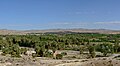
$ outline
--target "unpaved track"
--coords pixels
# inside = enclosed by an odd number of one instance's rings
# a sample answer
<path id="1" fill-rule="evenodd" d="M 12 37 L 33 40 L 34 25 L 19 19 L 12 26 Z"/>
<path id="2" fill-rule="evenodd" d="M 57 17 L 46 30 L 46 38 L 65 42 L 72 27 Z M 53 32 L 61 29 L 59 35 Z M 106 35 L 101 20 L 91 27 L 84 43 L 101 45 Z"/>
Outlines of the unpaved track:
<path id="1" fill-rule="evenodd" d="M 77 60 L 77 62 L 64 63 L 55 65 L 53 66 L 87 66 L 85 65 L 90 66 L 95 66 L 95 65 L 90 63 L 93 61 L 94 62 L 100 60 L 102 61 L 104 59 L 108 60 L 106 61 L 113 60 L 114 57 L 120 55 L 120 54 L 114 54 L 109 57 L 102 57 L 90 59 L 85 59 Z M 83 63 L 84 60 L 89 60 L 84 62 Z M 120 66 L 118 65 L 117 65 L 115 66 Z M 120 61 L 118 61 L 119 62 L 120 64 Z M 74 59 L 73 61 L 75 61 Z M 115 61 L 116 61 L 116 60 L 115 59 Z M 88 64 L 90 65 L 87 65 Z"/>

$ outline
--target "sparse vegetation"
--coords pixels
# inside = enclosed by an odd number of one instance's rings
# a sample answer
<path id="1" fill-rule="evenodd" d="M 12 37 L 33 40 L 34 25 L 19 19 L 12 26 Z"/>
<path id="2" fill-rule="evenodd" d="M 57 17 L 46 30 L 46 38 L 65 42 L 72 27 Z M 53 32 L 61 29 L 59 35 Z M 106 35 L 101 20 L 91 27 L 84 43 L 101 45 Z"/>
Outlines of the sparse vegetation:
<path id="1" fill-rule="evenodd" d="M 80 54 L 84 54 L 82 53 L 88 50 L 91 56 L 94 57 L 95 57 L 95 53 L 96 51 L 101 52 L 102 52 L 104 56 L 107 56 L 108 53 L 112 53 L 111 54 L 115 52 L 116 53 L 120 52 L 118 51 L 120 46 L 119 45 L 119 37 L 120 35 L 118 34 L 112 35 L 114 34 L 97 34 L 87 33 L 85 34 L 48 34 L 32 35 L 10 35 L 2 36 L 1 34 L 0 39 L 1 37 L 0 42 L 0 46 L 3 52 L 3 55 L 7 54 L 11 54 L 14 55 L 15 53 L 15 56 L 19 56 L 21 54 L 26 54 L 24 53 L 28 50 L 24 48 L 19 49 L 21 48 L 18 47 L 23 47 L 34 48 L 36 52 L 36 56 L 41 57 L 45 57 L 46 55 L 46 57 L 50 55 L 52 55 L 52 53 L 50 53 L 47 51 L 51 49 L 53 52 L 53 53 L 57 50 L 71 50 L 80 51 Z M 10 51 L 7 50 L 12 50 Z M 114 39 L 115 38 L 117 39 Z"/>
<path id="2" fill-rule="evenodd" d="M 56 57 L 56 59 L 62 59 L 63 57 L 63 55 L 61 54 L 57 54 Z"/>
<path id="3" fill-rule="evenodd" d="M 19 57 L 19 58 L 25 55 L 26 55 L 30 56 L 34 58 L 39 57 L 44 57 L 53 59 L 61 59 L 65 58 L 70 59 L 79 59 L 94 58 L 99 56 L 100 57 L 106 57 L 114 53 L 119 53 L 120 48 L 119 41 L 120 41 L 119 39 L 120 35 L 118 34 L 107 34 L 87 33 L 69 34 L 52 34 L 46 33 L 48 34 L 36 34 L 38 35 L 34 34 L 30 35 L 32 34 L 26 35 L 1 35 L 0 38 L 0 48 L 2 52 L 1 56 L 2 55 L 5 55 L 3 56 L 10 55 L 12 57 Z M 75 55 L 70 55 L 69 57 L 69 53 L 65 51 L 65 52 L 58 53 L 60 52 L 58 51 L 63 51 L 66 50 L 76 51 L 79 52 Z M 103 55 L 98 54 L 96 53 L 99 52 Z"/>

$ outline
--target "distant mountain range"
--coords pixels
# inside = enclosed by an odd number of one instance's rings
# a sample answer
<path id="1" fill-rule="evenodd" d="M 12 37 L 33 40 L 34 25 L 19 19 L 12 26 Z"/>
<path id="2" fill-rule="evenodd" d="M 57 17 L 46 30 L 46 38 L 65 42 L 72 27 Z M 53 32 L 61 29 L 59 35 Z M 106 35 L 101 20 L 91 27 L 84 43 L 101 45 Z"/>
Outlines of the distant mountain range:
<path id="1" fill-rule="evenodd" d="M 94 33 L 107 34 L 120 34 L 120 30 L 114 30 L 100 29 L 55 29 L 41 30 L 13 30 L 1 29 L 0 31 L 0 35 L 20 35 L 33 34 L 46 33 Z"/>

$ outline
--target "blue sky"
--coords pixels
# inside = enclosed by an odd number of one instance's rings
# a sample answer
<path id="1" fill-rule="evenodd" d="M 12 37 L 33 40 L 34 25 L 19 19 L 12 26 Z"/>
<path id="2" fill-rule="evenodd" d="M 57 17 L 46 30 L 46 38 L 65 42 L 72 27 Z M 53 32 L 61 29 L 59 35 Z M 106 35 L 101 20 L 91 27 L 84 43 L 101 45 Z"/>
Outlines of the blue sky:
<path id="1" fill-rule="evenodd" d="M 119 30 L 120 28 L 120 0 L 0 0 L 0 29 L 4 29 L 21 30 L 39 29 L 64 29 L 79 28 L 96 29 L 110 29 Z"/>

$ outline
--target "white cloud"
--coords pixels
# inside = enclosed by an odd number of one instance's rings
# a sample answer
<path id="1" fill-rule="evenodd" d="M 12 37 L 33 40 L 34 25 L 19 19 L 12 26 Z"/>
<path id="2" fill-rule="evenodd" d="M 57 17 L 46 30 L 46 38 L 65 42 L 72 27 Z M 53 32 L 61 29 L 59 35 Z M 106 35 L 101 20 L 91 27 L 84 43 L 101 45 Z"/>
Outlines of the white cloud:
<path id="1" fill-rule="evenodd" d="M 120 24 L 120 21 L 111 21 L 109 22 L 95 22 L 95 24 Z"/>
<path id="2" fill-rule="evenodd" d="M 16 24 L 18 23 L 14 24 L 3 24 L 5 25 L 1 24 L 0 25 L 2 27 L 41 27 L 39 26 L 44 27 L 50 26 L 48 27 L 52 26 L 50 27 L 55 26 L 53 27 L 57 26 L 56 27 L 62 26 L 63 27 L 68 26 L 68 27 L 72 26 L 77 27 L 82 27 L 80 26 L 85 27 L 83 26 L 87 27 L 88 26 L 99 25 L 97 26 L 102 25 L 120 25 L 120 21 L 112 21 L 108 22 L 52 22 L 39 24 Z"/>
<path id="3" fill-rule="evenodd" d="M 49 23 L 35 24 L 16 24 L 18 23 L 14 24 L 3 24 L 5 25 L 1 24 L 0 25 L 2 27 L 37 27 L 41 26 L 43 27 L 52 26 L 50 27 L 54 26 L 58 26 L 57 27 L 61 26 L 65 27 L 63 26 L 82 26 L 89 25 L 89 23 L 85 22 L 49 22 Z"/>
<path id="4" fill-rule="evenodd" d="M 4 26 L 13 27 L 17 27 L 28 26 L 35 26 L 32 24 L 3 24 L 5 25 L 0 24 L 0 26 Z"/>
<path id="5" fill-rule="evenodd" d="M 58 22 L 56 23 L 52 23 L 50 24 L 57 25 L 68 25 L 73 23 L 67 22 Z"/>
<path id="6" fill-rule="evenodd" d="M 68 12 L 69 15 L 78 15 L 91 14 L 95 14 L 97 12 L 93 11 L 76 11 L 72 12 Z"/>

